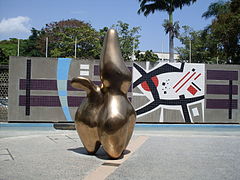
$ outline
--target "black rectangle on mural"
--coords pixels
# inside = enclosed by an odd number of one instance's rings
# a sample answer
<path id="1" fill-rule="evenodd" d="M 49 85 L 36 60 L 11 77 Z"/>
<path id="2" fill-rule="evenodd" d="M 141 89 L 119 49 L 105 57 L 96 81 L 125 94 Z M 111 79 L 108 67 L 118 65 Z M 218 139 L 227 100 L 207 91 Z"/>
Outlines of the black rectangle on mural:
<path id="1" fill-rule="evenodd" d="M 30 115 L 30 99 L 31 93 L 30 95 L 31 87 L 31 60 L 29 59 L 27 60 L 26 73 L 26 90 L 25 103 L 26 101 L 25 106 L 25 115 L 28 116 Z"/>
<path id="2" fill-rule="evenodd" d="M 206 102 L 206 108 L 209 109 L 229 109 L 230 103 L 229 99 L 207 99 Z M 231 105 L 232 105 L 232 109 L 238 109 L 238 100 L 234 99 L 233 98 Z"/>
<path id="3" fill-rule="evenodd" d="M 229 85 L 221 85 L 213 84 L 209 84 L 207 85 L 207 89 L 206 93 L 209 94 L 224 94 L 228 95 L 229 93 Z M 232 94 L 234 95 L 238 95 L 238 86 L 236 85 L 232 85 Z"/>
<path id="4" fill-rule="evenodd" d="M 232 119 L 232 88 L 233 90 L 232 86 L 233 88 L 232 81 L 233 80 L 230 80 L 229 83 L 229 119 Z"/>
<path id="5" fill-rule="evenodd" d="M 207 70 L 207 79 L 210 80 L 238 80 L 238 71 L 234 71 L 220 70 Z"/>

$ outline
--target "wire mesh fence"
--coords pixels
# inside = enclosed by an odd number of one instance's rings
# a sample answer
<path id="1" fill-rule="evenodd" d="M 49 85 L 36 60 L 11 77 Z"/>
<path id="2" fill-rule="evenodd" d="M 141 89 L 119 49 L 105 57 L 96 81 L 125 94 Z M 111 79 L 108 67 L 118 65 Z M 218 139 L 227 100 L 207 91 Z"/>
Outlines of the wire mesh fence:
<path id="1" fill-rule="evenodd" d="M 0 66 L 0 121 L 7 121 L 8 119 L 8 85 L 9 77 L 8 70 L 8 66 Z"/>

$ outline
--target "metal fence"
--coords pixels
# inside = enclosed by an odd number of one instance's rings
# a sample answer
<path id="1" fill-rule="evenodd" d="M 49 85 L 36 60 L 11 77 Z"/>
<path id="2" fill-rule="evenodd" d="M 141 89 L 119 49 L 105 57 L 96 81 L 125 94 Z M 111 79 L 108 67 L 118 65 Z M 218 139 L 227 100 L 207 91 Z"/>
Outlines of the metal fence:
<path id="1" fill-rule="evenodd" d="M 2 65 L 0 67 L 0 121 L 7 121 L 8 119 L 8 81 L 9 79 L 8 66 Z"/>

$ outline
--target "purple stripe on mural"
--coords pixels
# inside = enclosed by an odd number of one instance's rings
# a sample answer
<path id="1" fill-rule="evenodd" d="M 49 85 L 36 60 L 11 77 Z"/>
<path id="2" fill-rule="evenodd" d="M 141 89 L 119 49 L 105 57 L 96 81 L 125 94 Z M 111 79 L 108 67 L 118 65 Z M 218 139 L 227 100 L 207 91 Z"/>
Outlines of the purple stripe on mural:
<path id="1" fill-rule="evenodd" d="M 57 80 L 53 80 L 39 79 L 31 79 L 30 88 L 30 90 L 53 90 L 57 91 Z M 20 79 L 19 88 L 21 90 L 26 90 L 26 79 Z M 73 88 L 71 85 L 71 80 L 68 80 L 67 85 L 67 90 L 70 91 L 84 91 L 82 90 Z M 93 81 L 93 83 L 99 86 L 101 86 L 101 81 Z M 129 90 L 130 93 L 132 91 L 132 87 L 130 87 Z"/>
<path id="2" fill-rule="evenodd" d="M 57 107 L 61 106 L 61 104 L 58 96 L 31 96 L 30 99 L 30 106 L 44 106 L 53 107 Z M 25 96 L 21 95 L 19 97 L 19 106 L 25 106 L 26 102 L 25 100 Z"/>
<path id="3" fill-rule="evenodd" d="M 35 79 L 31 79 L 30 85 L 30 89 L 33 90 L 57 90 L 57 81 L 55 80 L 49 80 Z M 25 90 L 26 88 L 26 83 L 27 83 L 26 79 L 20 79 L 19 88 L 21 90 Z"/>
<path id="4" fill-rule="evenodd" d="M 227 99 L 207 99 L 206 102 L 206 108 L 209 109 L 229 109 L 229 102 L 231 102 Z M 238 109 L 238 102 L 235 98 L 233 101 L 232 99 L 232 109 Z"/>
<path id="5" fill-rule="evenodd" d="M 86 97 L 79 97 L 73 96 L 69 96 L 68 99 L 68 106 L 71 107 L 76 107 L 80 106 L 80 105 L 83 101 L 85 98 Z"/>
<path id="6" fill-rule="evenodd" d="M 207 94 L 229 94 L 229 85 L 220 85 L 212 84 L 208 84 L 207 87 Z M 232 88 L 232 93 L 233 95 L 237 95 L 238 93 L 238 87 L 237 85 L 233 85 Z"/>
<path id="7" fill-rule="evenodd" d="M 31 83 L 30 90 L 53 90 L 57 91 L 57 80 L 53 80 L 39 79 L 31 79 Z M 27 83 L 26 79 L 20 79 L 19 88 L 21 90 L 26 90 L 26 81 Z M 70 82 L 72 81 L 68 80 L 67 85 L 67 90 L 70 91 L 81 91 L 83 90 L 76 89 L 72 87 Z M 93 81 L 95 84 L 100 86 L 101 85 L 101 81 Z"/>
<path id="8" fill-rule="evenodd" d="M 71 82 L 72 81 L 68 80 L 67 85 L 67 90 L 70 91 L 82 91 L 84 90 L 74 88 L 71 86 Z M 96 85 L 101 86 L 101 81 L 91 81 Z"/>
<path id="9" fill-rule="evenodd" d="M 238 71 L 234 71 L 220 70 L 207 70 L 207 79 L 210 80 L 238 80 Z"/>
<path id="10" fill-rule="evenodd" d="M 60 107 L 61 105 L 59 98 L 59 96 L 31 96 L 30 99 L 30 106 L 37 106 L 54 107 Z M 68 96 L 68 103 L 69 107 L 78 107 L 81 103 L 85 97 Z M 20 95 L 19 98 L 19 106 L 25 106 L 26 104 L 26 96 Z"/>
<path id="11" fill-rule="evenodd" d="M 61 107 L 61 102 L 60 104 L 59 96 L 31 96 L 30 99 L 30 106 L 34 106 L 51 107 Z M 85 98 L 86 97 L 73 96 L 69 96 L 67 97 L 68 101 L 68 106 L 71 107 L 78 107 L 82 103 Z M 26 96 L 24 95 L 20 95 L 19 98 L 19 106 L 25 106 L 26 104 Z M 127 98 L 131 101 L 132 100 L 131 97 L 129 97 Z"/>

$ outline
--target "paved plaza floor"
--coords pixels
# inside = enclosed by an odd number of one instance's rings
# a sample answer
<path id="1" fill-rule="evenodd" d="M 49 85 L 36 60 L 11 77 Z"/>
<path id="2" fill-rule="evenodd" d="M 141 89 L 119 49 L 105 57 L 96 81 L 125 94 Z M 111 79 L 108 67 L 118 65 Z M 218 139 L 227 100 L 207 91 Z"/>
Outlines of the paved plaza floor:
<path id="1" fill-rule="evenodd" d="M 22 128 L 10 127 L 3 127 L 0 123 L 0 180 L 73 180 L 102 179 L 115 180 L 122 179 L 137 180 L 141 179 L 178 180 L 236 180 L 240 179 L 240 129 L 239 125 L 225 126 L 177 126 L 137 126 L 127 149 L 119 160 L 110 160 L 101 147 L 95 156 L 88 155 L 74 130 L 55 130 L 51 127 L 43 127 L 39 128 L 29 127 Z"/>

